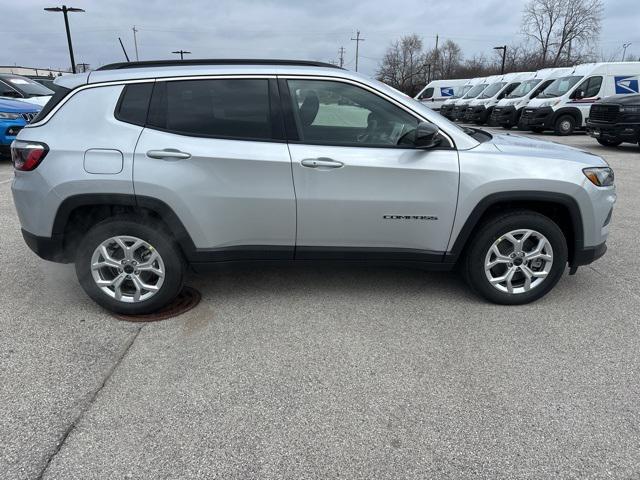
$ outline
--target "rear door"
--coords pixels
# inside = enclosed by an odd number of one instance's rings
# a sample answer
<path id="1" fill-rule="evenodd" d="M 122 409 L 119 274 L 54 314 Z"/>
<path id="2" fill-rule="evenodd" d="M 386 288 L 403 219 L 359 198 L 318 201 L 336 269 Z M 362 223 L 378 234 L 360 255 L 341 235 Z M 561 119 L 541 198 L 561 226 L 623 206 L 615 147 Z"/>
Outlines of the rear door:
<path id="1" fill-rule="evenodd" d="M 266 77 L 238 77 L 210 78 L 158 80 L 155 85 L 147 122 L 136 147 L 134 170 L 134 186 L 137 198 L 149 197 L 162 200 L 181 220 L 198 250 L 198 259 L 204 261 L 246 259 L 292 259 L 295 239 L 296 210 L 289 153 L 284 138 L 276 81 Z"/>
<path id="2" fill-rule="evenodd" d="M 456 206 L 459 172 L 457 152 L 444 136 L 440 148 L 426 150 L 413 148 L 412 138 L 419 119 L 392 101 L 365 87 L 345 81 L 322 79 L 289 78 L 278 80 L 285 108 L 297 203 L 298 220 L 296 258 L 315 258 L 326 256 L 337 258 L 439 261 L 447 247 Z"/>

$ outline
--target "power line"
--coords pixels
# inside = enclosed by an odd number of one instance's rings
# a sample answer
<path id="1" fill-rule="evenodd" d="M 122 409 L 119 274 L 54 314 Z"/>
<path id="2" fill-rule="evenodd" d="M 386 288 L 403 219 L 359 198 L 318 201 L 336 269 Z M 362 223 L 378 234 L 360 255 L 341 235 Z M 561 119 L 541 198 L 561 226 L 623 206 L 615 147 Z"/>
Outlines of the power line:
<path id="1" fill-rule="evenodd" d="M 351 38 L 352 41 L 356 41 L 356 49 L 355 66 L 355 70 L 357 73 L 358 69 L 358 60 L 359 48 L 359 44 L 361 41 L 365 41 L 365 39 L 360 37 L 360 33 L 361 33 L 358 29 L 357 31 L 356 38 Z"/>

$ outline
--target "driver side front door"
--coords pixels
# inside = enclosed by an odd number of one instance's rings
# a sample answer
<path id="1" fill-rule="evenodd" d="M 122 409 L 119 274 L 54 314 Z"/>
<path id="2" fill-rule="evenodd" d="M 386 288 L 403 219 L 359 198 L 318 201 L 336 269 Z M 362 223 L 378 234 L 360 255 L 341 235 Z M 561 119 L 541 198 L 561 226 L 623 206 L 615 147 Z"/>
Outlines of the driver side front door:
<path id="1" fill-rule="evenodd" d="M 414 131 L 420 119 L 376 91 L 347 81 L 292 78 L 280 82 L 283 101 L 289 102 L 289 133 L 298 139 L 289 141 L 297 205 L 296 259 L 329 257 L 348 259 L 371 259 L 439 261 L 448 244 L 456 207 L 459 175 L 458 154 L 454 148 L 416 149 L 407 139 Z"/>

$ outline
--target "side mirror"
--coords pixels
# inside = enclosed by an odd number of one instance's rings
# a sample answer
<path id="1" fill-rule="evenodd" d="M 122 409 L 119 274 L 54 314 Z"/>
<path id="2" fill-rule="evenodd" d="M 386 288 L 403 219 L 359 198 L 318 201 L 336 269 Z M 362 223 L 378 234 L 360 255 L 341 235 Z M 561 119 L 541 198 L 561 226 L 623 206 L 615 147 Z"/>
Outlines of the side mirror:
<path id="1" fill-rule="evenodd" d="M 440 144 L 440 138 L 437 137 L 439 130 L 436 126 L 430 123 L 426 122 L 420 122 L 417 126 L 415 134 L 414 145 L 417 148 L 431 148 L 436 146 Z"/>
<path id="2" fill-rule="evenodd" d="M 577 90 L 575 94 L 575 99 L 579 99 L 578 100 L 585 98 L 585 94 L 584 90 Z"/>

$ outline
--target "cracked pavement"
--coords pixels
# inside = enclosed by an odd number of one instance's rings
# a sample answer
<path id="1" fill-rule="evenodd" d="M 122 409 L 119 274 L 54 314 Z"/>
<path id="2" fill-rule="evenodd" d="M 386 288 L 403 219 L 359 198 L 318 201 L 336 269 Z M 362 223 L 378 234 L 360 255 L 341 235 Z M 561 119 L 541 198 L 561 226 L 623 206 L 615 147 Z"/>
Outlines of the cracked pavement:
<path id="1" fill-rule="evenodd" d="M 158 323 L 136 324 L 116 320 L 88 299 L 78 285 L 72 268 L 41 261 L 23 243 L 10 194 L 11 167 L 6 160 L 0 162 L 0 408 L 0 479 L 209 478 L 634 478 L 640 477 L 640 293 L 640 215 L 640 149 L 631 145 L 606 149 L 585 135 L 545 138 L 587 149 L 604 156 L 615 170 L 619 194 L 606 256 L 571 278 L 566 274 L 555 289 L 539 302 L 518 308 L 491 305 L 473 296 L 456 275 L 384 268 L 257 268 L 190 276 L 188 283 L 202 291 L 203 303 L 183 316 Z"/>

